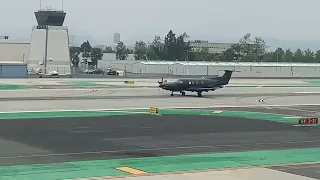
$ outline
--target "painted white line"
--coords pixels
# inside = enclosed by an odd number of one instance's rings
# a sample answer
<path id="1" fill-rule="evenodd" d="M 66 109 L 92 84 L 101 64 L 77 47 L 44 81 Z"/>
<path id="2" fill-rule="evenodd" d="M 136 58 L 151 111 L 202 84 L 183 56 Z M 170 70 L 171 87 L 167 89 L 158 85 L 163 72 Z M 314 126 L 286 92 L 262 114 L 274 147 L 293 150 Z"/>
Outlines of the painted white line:
<path id="1" fill-rule="evenodd" d="M 44 157 L 61 156 L 75 155 L 92 154 L 112 153 L 127 152 L 146 151 L 162 150 L 179 149 L 187 149 L 202 148 L 206 148 L 225 147 L 232 147 L 247 146 L 251 144 L 226 144 L 224 145 L 208 145 L 200 146 L 202 145 L 196 146 L 182 146 L 172 147 L 152 148 L 146 148 L 127 150 L 112 150 L 106 151 L 86 152 L 75 152 L 71 153 L 55 154 L 38 154 L 26 156 L 8 156 L 0 157 L 0 159 L 7 159 L 26 158 Z M 315 140 L 313 141 L 289 141 L 273 143 L 258 143 L 255 145 L 274 145 L 287 144 L 306 143 L 319 143 L 320 141 L 320 140 Z"/>
<path id="2" fill-rule="evenodd" d="M 294 116 L 296 117 L 283 117 L 281 118 L 288 119 L 292 119 L 301 118 L 303 117 Z"/>
<path id="3" fill-rule="evenodd" d="M 176 106 L 169 107 L 171 106 L 163 107 L 157 107 L 160 109 L 199 109 L 218 108 L 234 108 L 253 107 L 285 107 L 304 106 L 320 106 L 320 104 L 289 104 L 287 105 L 225 105 L 205 106 L 193 107 L 181 106 L 178 107 Z M 73 109 L 68 110 L 64 110 L 58 109 L 54 110 L 30 111 L 4 111 L 0 112 L 0 114 L 3 113 L 17 113 L 40 112 L 73 112 L 73 111 L 77 112 L 81 112 L 86 111 L 84 112 L 97 111 L 114 111 L 121 110 L 119 111 L 128 110 L 136 110 L 134 109 L 141 110 L 148 110 L 149 108 L 150 107 L 137 108 L 131 107 L 133 108 L 129 108 L 123 107 L 125 108 L 107 109 L 77 109 L 71 110 Z"/>
<path id="4" fill-rule="evenodd" d="M 294 92 L 292 93 L 301 94 L 320 94 L 320 92 Z"/>
<path id="5" fill-rule="evenodd" d="M 35 88 L 37 89 L 30 88 L 26 89 L 22 89 L 6 90 L 0 90 L 0 92 L 5 91 L 79 91 L 83 90 L 82 91 L 95 89 L 97 89 L 93 87 L 91 88 L 87 88 L 71 89 L 65 88 L 67 89 L 41 89 Z M 108 90 L 111 88 L 106 89 L 101 88 L 99 89 L 96 90 Z"/>
<path id="6" fill-rule="evenodd" d="M 294 125 L 292 126 L 299 127 L 316 127 L 318 125 L 316 124 L 309 124 L 311 125 L 305 124 L 306 125 L 300 124 L 302 125 Z"/>

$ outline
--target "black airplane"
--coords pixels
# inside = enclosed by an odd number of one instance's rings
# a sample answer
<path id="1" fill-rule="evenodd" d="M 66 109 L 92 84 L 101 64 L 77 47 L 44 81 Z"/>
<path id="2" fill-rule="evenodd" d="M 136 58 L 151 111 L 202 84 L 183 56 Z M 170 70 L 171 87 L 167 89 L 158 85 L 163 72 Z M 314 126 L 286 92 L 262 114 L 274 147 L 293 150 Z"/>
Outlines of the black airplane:
<path id="1" fill-rule="evenodd" d="M 214 91 L 217 89 L 223 88 L 228 84 L 233 72 L 234 71 L 226 70 L 225 71 L 224 75 L 219 77 L 205 78 L 191 78 L 179 79 L 173 83 L 169 83 L 165 81 L 163 81 L 163 77 L 161 81 L 158 81 L 159 85 L 159 87 L 165 90 L 172 91 L 171 96 L 173 96 L 173 92 L 179 92 L 183 95 L 185 95 L 185 91 L 197 92 L 199 98 L 200 97 L 202 96 L 202 92 Z"/>

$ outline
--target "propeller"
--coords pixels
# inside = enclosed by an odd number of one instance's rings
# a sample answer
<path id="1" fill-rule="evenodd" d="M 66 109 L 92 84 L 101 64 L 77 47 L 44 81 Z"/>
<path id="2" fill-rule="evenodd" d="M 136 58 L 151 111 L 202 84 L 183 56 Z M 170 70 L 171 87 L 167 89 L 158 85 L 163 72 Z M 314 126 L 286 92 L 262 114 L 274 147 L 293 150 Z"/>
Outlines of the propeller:
<path id="1" fill-rule="evenodd" d="M 159 92 L 161 88 L 162 89 L 160 86 L 161 85 L 165 82 L 164 81 L 162 77 L 161 81 L 158 81 L 159 85 L 159 89 L 158 90 Z"/>
<path id="2" fill-rule="evenodd" d="M 159 85 L 163 84 L 163 79 L 162 77 L 161 81 L 158 81 Z"/>

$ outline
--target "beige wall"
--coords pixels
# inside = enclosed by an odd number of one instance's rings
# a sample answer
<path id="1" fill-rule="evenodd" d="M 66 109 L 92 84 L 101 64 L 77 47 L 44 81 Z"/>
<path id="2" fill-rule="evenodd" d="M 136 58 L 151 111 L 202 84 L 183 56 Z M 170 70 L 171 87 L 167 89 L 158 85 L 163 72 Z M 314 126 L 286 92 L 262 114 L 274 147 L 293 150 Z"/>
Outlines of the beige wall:
<path id="1" fill-rule="evenodd" d="M 23 62 L 23 59 L 26 63 L 27 62 L 29 54 L 29 43 L 23 43 L 5 42 L 0 42 L 0 62 L 3 61 L 8 61 Z"/>

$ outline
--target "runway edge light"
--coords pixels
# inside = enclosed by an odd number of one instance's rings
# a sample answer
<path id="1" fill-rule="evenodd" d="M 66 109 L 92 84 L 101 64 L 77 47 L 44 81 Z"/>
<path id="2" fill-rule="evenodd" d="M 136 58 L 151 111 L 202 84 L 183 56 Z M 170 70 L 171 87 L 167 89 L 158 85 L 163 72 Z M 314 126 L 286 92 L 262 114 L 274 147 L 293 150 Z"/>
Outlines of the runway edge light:
<path id="1" fill-rule="evenodd" d="M 159 112 L 158 108 L 154 107 L 150 107 L 149 109 L 149 113 L 152 115 L 157 115 Z"/>

